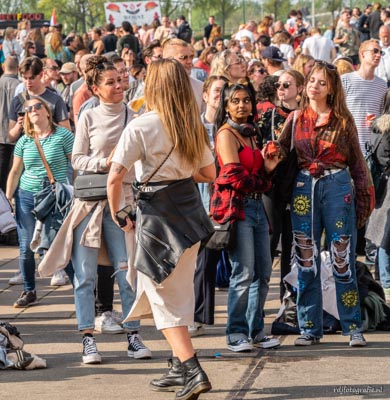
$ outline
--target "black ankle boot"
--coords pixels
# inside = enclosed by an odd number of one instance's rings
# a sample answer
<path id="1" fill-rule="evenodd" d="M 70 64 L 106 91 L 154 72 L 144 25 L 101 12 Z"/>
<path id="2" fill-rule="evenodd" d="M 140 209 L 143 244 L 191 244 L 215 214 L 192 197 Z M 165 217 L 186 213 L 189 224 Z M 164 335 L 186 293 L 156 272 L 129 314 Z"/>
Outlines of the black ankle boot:
<path id="1" fill-rule="evenodd" d="M 168 360 L 168 365 L 169 369 L 168 373 L 164 375 L 159 379 L 155 379 L 150 382 L 150 388 L 154 391 L 161 391 L 166 392 L 170 391 L 172 392 L 184 386 L 184 374 L 182 365 L 179 359 L 175 357 L 171 357 L 173 358 Z"/>
<path id="2" fill-rule="evenodd" d="M 182 363 L 184 371 L 184 387 L 176 393 L 175 400 L 194 400 L 198 399 L 199 395 L 202 393 L 210 391 L 212 387 L 210 382 L 206 374 L 201 367 L 197 358 L 196 354 L 192 358 Z"/>

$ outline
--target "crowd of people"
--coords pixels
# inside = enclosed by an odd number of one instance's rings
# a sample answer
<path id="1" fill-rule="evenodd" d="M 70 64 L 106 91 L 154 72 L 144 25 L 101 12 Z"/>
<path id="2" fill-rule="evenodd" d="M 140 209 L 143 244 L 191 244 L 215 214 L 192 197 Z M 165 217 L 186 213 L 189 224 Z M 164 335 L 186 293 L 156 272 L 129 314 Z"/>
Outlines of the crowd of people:
<path id="1" fill-rule="evenodd" d="M 172 350 L 168 373 L 150 383 L 152 391 L 176 391 L 176 399 L 194 399 L 211 389 L 210 380 L 198 361 L 190 337 L 204 334 L 214 322 L 214 296 L 221 270 L 228 278 L 226 342 L 229 350 L 237 353 L 280 346 L 279 338 L 267 336 L 264 311 L 274 259 L 280 255 L 280 300 L 285 294 L 284 279 L 294 267 L 298 269 L 297 310 L 300 335 L 294 342 L 298 347 L 318 344 L 323 336 L 321 282 L 321 251 L 325 246 L 329 250 L 336 290 L 336 303 L 342 331 L 352 347 L 365 346 L 355 265 L 357 251 L 365 253 L 367 263 L 376 264 L 386 299 L 390 301 L 389 141 L 390 33 L 390 10 L 377 3 L 363 10 L 343 8 L 333 26 L 326 29 L 310 25 L 300 11 L 291 10 L 285 23 L 266 15 L 259 23 L 251 19 L 228 38 L 211 15 L 198 42 L 183 15 L 172 23 L 166 15 L 149 25 L 133 26 L 125 20 L 118 28 L 110 23 L 81 36 L 73 30 L 64 36 L 62 24 L 31 29 L 27 21 L 19 29 L 7 28 L 3 34 L 0 86 L 0 185 L 14 209 L 20 249 L 20 270 L 9 284 L 23 284 L 23 290 L 13 307 L 22 308 L 37 304 L 39 297 L 35 289 L 36 259 L 31 246 L 41 226 L 36 210 L 40 192 L 55 181 L 71 188 L 84 176 L 105 176 L 106 194 L 92 199 L 77 194 L 45 249 L 37 245 L 42 276 L 53 276 L 51 285 L 73 284 L 78 329 L 83 335 L 82 361 L 87 364 L 101 363 L 94 332 L 127 334 L 127 355 L 137 359 L 153 357 L 139 333 L 142 319 L 153 315 L 157 329 L 162 331 Z M 212 232 L 209 216 L 219 224 L 229 223 L 234 245 L 220 251 L 203 245 Z M 284 188 L 283 164 L 295 153 L 297 168 L 291 193 Z M 113 309 L 115 278 L 118 283 L 122 312 Z M 375 178 L 364 159 L 372 155 L 381 174 Z"/>

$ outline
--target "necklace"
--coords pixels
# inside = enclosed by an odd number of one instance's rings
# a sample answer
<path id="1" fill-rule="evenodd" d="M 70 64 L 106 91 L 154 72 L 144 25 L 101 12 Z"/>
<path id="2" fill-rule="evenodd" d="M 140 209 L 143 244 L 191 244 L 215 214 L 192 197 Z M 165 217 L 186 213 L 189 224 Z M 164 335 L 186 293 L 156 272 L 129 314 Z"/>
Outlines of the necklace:
<path id="1" fill-rule="evenodd" d="M 52 130 L 50 127 L 43 132 L 44 133 L 38 134 L 38 138 L 40 139 L 44 139 L 51 135 L 52 131 Z"/>

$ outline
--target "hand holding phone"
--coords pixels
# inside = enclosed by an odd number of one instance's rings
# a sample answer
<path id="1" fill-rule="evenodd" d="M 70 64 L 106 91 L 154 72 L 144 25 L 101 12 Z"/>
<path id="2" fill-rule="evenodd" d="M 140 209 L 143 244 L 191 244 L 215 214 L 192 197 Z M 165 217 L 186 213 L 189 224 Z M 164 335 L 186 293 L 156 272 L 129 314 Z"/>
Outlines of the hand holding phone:
<path id="1" fill-rule="evenodd" d="M 124 227 L 128 224 L 127 223 L 126 219 L 128 218 L 132 221 L 134 222 L 136 218 L 136 215 L 135 210 L 131 205 L 127 205 L 122 209 L 116 212 L 115 214 L 116 220 L 117 220 L 120 227 Z"/>

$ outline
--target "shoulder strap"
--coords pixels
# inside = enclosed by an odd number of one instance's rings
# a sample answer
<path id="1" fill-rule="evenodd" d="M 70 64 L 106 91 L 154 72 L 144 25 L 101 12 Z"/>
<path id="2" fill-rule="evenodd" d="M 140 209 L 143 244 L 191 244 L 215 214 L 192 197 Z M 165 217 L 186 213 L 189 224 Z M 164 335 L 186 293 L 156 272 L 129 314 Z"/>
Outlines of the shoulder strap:
<path id="1" fill-rule="evenodd" d="M 243 143 L 239 136 L 235 133 L 233 129 L 232 129 L 228 126 L 223 128 L 224 129 L 225 129 L 232 133 L 242 146 L 248 146 L 244 141 Z"/>
<path id="2" fill-rule="evenodd" d="M 55 183 L 55 180 L 50 168 L 48 164 L 42 148 L 38 138 L 34 136 L 34 140 L 41 158 L 47 173 L 49 180 L 52 185 Z"/>
<path id="3" fill-rule="evenodd" d="M 276 107 L 272 109 L 271 120 L 271 134 L 272 140 L 277 140 L 277 138 L 275 138 L 274 128 L 275 126 L 274 122 Z"/>
<path id="4" fill-rule="evenodd" d="M 295 143 L 294 145 L 295 139 L 295 134 L 296 122 L 298 114 L 298 111 L 294 109 L 293 114 L 294 112 L 293 117 L 292 134 L 291 139 L 290 150 L 291 152 L 295 145 Z"/>
<path id="5" fill-rule="evenodd" d="M 160 165 L 158 166 L 147 180 L 139 185 L 139 189 L 140 189 L 146 186 L 155 175 L 165 163 L 171 154 L 174 149 L 174 147 L 173 145 L 171 149 Z"/>

